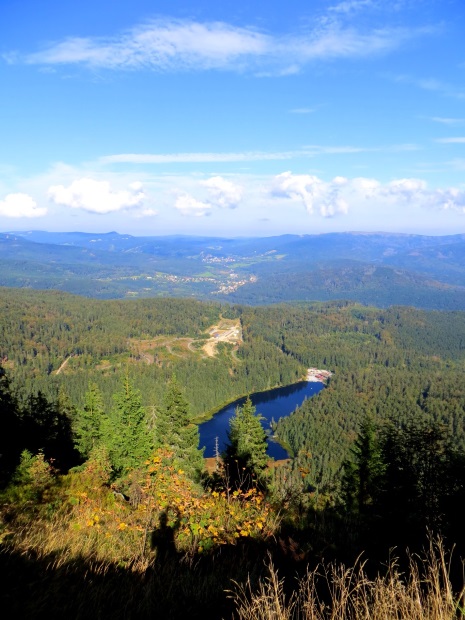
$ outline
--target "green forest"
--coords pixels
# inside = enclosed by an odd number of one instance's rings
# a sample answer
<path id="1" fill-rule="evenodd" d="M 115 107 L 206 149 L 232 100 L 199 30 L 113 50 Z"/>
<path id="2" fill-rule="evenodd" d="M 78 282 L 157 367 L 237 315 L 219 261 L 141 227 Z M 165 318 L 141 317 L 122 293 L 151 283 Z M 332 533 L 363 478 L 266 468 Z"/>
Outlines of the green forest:
<path id="1" fill-rule="evenodd" d="M 408 589 L 417 576 L 425 606 L 432 604 L 426 573 L 456 545 L 454 558 L 439 581 L 441 613 L 428 616 L 389 614 L 383 617 L 458 617 L 461 613 L 461 556 L 465 558 L 465 537 L 461 522 L 465 501 L 465 312 L 426 311 L 399 306 L 382 309 L 344 301 L 290 304 L 256 307 L 181 299 L 95 300 L 57 292 L 2 288 L 0 296 L 0 413 L 3 425 L 0 441 L 0 554 L 6 605 L 14 609 L 13 617 L 150 617 L 255 618 L 262 617 L 355 618 L 359 615 L 330 616 L 331 561 L 351 566 L 362 552 L 368 563 L 357 569 L 369 605 L 373 604 L 377 575 L 383 575 L 393 547 L 397 549 L 398 571 L 390 586 Z M 303 380 L 309 367 L 326 368 L 333 373 L 325 389 L 275 425 L 275 434 L 293 457 L 284 462 L 269 463 L 265 455 L 266 436 L 260 425 L 260 414 L 248 399 L 231 420 L 228 450 L 205 463 L 199 444 L 197 423 L 236 398 Z M 313 616 L 304 614 L 308 600 L 295 590 L 295 576 L 318 598 Z M 253 605 L 266 606 L 273 595 L 282 605 L 282 616 L 253 615 Z M 233 342 L 217 337 L 233 325 L 239 335 Z M 419 554 L 426 548 L 429 555 L 421 564 L 406 549 Z M 347 604 L 356 609 L 358 598 Z"/>

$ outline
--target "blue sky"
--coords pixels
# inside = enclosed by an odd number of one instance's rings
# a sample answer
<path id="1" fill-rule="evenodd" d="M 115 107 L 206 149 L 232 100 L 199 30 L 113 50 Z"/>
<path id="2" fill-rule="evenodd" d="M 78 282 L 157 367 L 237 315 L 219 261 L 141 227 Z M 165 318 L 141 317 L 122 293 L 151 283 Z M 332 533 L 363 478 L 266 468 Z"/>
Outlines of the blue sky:
<path id="1" fill-rule="evenodd" d="M 52 0 L 0 0 L 0 230 L 76 230 L 98 232 L 114 230 L 133 234 L 260 235 L 346 231 L 393 231 L 427 234 L 465 233 L 465 3 L 461 0 L 367 0 L 247 1 L 81 0 L 77 3 Z"/>

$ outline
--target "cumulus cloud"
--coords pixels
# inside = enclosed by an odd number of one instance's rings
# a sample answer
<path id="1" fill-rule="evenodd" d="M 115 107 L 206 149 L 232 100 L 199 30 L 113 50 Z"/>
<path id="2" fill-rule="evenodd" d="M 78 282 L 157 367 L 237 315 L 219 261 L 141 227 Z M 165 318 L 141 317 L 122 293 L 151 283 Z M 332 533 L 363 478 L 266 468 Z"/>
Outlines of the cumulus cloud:
<path id="1" fill-rule="evenodd" d="M 316 60 L 350 57 L 369 57 L 375 53 L 384 53 L 398 48 L 404 41 L 425 33 L 426 29 L 389 28 L 384 26 L 362 30 L 344 23 L 344 13 L 348 13 L 348 6 L 362 3 L 349 2 L 344 10 L 338 10 L 339 17 L 325 18 L 315 17 L 313 27 L 302 32 L 276 36 L 251 27 L 240 27 L 223 22 L 198 22 L 190 20 L 160 19 L 135 27 L 114 37 L 101 38 L 72 37 L 56 43 L 41 51 L 29 55 L 22 59 L 29 64 L 50 65 L 79 64 L 94 68 L 102 68 L 126 70 L 145 69 L 163 71 L 231 70 L 235 71 L 272 69 L 271 73 L 277 75 L 295 73 L 306 63 Z M 21 56 L 9 54 L 10 62 L 17 60 Z"/>
<path id="2" fill-rule="evenodd" d="M 86 211 L 92 213 L 103 214 L 141 207 L 145 197 L 141 184 L 137 182 L 130 184 L 128 190 L 117 191 L 113 191 L 107 181 L 99 181 L 89 178 L 81 178 L 74 181 L 67 187 L 61 185 L 51 186 L 48 191 L 48 196 L 54 203 L 65 206 Z"/>
<path id="3" fill-rule="evenodd" d="M 158 215 L 158 211 L 154 209 L 149 208 L 145 208 L 138 211 L 135 215 L 137 218 L 141 218 L 157 216 Z"/>
<path id="4" fill-rule="evenodd" d="M 348 180 L 343 177 L 337 177 L 330 183 L 325 182 L 313 175 L 294 175 L 290 172 L 285 172 L 275 177 L 272 192 L 272 196 L 289 198 L 293 200 L 301 200 L 304 204 L 306 209 L 309 214 L 313 214 L 315 211 L 324 217 L 331 217 L 337 214 L 343 214 L 348 212 L 348 205 L 341 193 L 341 189 L 347 184 Z"/>
<path id="5" fill-rule="evenodd" d="M 190 195 L 185 193 L 178 196 L 175 203 L 175 208 L 179 210 L 182 215 L 199 217 L 212 214 L 211 213 L 212 206 L 208 203 L 199 201 Z"/>
<path id="6" fill-rule="evenodd" d="M 32 197 L 24 193 L 12 193 L 5 196 L 4 200 L 0 200 L 0 215 L 12 218 L 32 218 L 45 216 L 47 213 L 47 209 L 43 207 L 38 207 L 37 204 Z"/>
<path id="7" fill-rule="evenodd" d="M 221 208 L 236 208 L 241 200 L 243 191 L 241 187 L 226 179 L 219 176 L 216 176 L 200 183 L 209 190 L 210 198 L 210 203 Z"/>
<path id="8" fill-rule="evenodd" d="M 199 200 L 187 193 L 180 193 L 176 200 L 175 207 L 184 215 L 204 216 L 211 215 L 214 208 L 233 209 L 237 207 L 242 197 L 243 189 L 242 187 L 220 176 L 215 176 L 199 183 L 200 186 L 207 189 L 207 197 L 203 200 Z"/>
<path id="9" fill-rule="evenodd" d="M 367 201 L 371 201 L 375 204 L 388 206 L 398 204 L 457 211 L 465 214 L 465 191 L 457 188 L 451 188 L 429 189 L 425 180 L 411 178 L 394 180 L 388 183 L 383 184 L 374 179 L 360 177 L 351 179 L 343 177 L 336 177 L 331 181 L 327 182 L 315 176 L 309 175 L 294 175 L 290 172 L 285 172 L 275 177 L 271 189 L 271 195 L 275 197 L 287 198 L 296 201 L 301 201 L 310 215 L 316 213 L 324 217 L 330 217 L 342 214 L 347 214 L 351 206 Z"/>

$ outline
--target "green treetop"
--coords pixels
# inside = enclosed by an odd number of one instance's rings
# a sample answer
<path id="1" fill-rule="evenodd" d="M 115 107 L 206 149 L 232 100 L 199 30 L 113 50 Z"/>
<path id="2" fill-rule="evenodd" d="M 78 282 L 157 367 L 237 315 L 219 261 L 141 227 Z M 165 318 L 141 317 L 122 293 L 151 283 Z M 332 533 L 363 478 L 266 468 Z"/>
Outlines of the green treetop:
<path id="1" fill-rule="evenodd" d="M 97 384 L 91 383 L 85 397 L 84 407 L 77 412 L 75 426 L 76 442 L 76 446 L 79 452 L 83 457 L 87 457 L 93 448 L 97 446 L 101 441 L 105 416 L 102 396 Z"/>
<path id="2" fill-rule="evenodd" d="M 127 376 L 120 391 L 114 395 L 115 404 L 110 417 L 109 423 L 104 431 L 104 444 L 109 447 L 110 459 L 115 472 L 121 474 L 129 469 L 139 467 L 150 455 L 152 444 L 148 431 L 145 411 L 142 405 L 140 393 L 134 387 Z"/>
<path id="3" fill-rule="evenodd" d="M 169 383 L 163 406 L 157 410 L 155 417 L 155 426 L 154 431 L 155 447 L 165 447 L 172 451 L 179 466 L 195 479 L 203 468 L 203 451 L 199 449 L 199 437 L 198 426 L 191 422 L 188 403 L 183 394 L 177 381 L 174 377 Z"/>
<path id="4" fill-rule="evenodd" d="M 266 434 L 261 424 L 262 416 L 258 414 L 249 397 L 248 397 L 243 406 L 236 409 L 235 414 L 230 420 L 229 441 L 224 458 L 225 465 L 232 482 L 240 486 L 249 486 L 253 479 L 263 478 L 263 474 L 268 462 Z"/>

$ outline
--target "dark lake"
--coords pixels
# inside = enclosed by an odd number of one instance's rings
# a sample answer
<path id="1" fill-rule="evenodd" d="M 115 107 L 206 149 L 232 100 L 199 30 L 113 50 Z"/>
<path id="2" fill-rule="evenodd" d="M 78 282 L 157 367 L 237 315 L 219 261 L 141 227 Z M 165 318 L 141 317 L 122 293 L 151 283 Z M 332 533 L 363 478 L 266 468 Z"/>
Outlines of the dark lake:
<path id="1" fill-rule="evenodd" d="M 308 398 L 320 392 L 324 388 L 324 383 L 303 381 L 296 384 L 250 395 L 257 412 L 265 418 L 262 423 L 267 433 L 271 433 L 270 424 L 273 418 L 276 423 L 282 417 L 288 416 Z M 229 429 L 229 418 L 234 415 L 236 407 L 241 406 L 247 398 L 241 398 L 218 411 L 213 418 L 199 425 L 200 439 L 200 447 L 205 447 L 204 457 L 213 457 L 215 453 L 215 438 L 218 437 L 220 454 L 224 449 L 227 441 L 227 433 Z M 277 443 L 269 439 L 267 453 L 278 460 L 288 458 L 287 452 Z"/>

